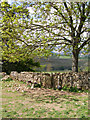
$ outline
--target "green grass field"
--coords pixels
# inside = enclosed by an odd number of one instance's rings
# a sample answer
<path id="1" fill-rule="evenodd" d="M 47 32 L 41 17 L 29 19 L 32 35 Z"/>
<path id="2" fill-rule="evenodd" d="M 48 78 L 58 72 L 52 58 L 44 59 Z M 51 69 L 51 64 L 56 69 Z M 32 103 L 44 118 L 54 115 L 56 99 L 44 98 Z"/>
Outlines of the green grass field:
<path id="1" fill-rule="evenodd" d="M 88 118 L 88 94 L 86 93 L 78 93 L 63 91 L 54 90 L 50 89 L 38 88 L 32 89 L 22 82 L 16 81 L 10 80 L 12 81 L 2 81 L 2 117 L 5 118 Z"/>

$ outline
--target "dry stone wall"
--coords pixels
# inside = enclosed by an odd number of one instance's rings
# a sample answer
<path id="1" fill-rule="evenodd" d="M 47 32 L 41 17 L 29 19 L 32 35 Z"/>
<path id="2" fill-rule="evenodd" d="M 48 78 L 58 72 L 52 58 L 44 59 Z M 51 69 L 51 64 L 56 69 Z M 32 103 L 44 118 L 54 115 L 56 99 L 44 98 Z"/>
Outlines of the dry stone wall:
<path id="1" fill-rule="evenodd" d="M 58 85 L 62 86 L 62 87 L 66 85 L 69 87 L 73 86 L 73 87 L 77 86 L 77 88 L 82 89 L 88 89 L 89 87 L 89 83 L 88 81 L 89 77 L 89 73 L 87 72 L 83 72 L 75 73 L 77 72 L 62 73 L 45 73 L 41 72 L 43 73 L 29 72 L 25 72 L 17 73 L 16 71 L 12 71 L 10 75 L 10 77 L 14 80 L 22 81 L 25 82 L 30 85 L 33 83 L 33 84 L 38 83 L 36 84 L 41 84 L 43 87 L 48 88 L 57 88 Z"/>

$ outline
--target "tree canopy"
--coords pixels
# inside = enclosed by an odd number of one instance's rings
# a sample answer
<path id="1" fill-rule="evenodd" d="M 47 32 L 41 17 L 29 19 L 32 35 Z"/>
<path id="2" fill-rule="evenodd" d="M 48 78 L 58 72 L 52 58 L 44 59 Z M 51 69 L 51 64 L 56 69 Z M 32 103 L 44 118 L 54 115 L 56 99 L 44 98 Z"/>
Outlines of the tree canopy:
<path id="1" fill-rule="evenodd" d="M 40 49 L 40 51 L 43 45 L 43 49 L 49 49 L 50 50 L 55 49 L 55 48 L 59 51 L 64 51 L 64 53 L 71 53 L 72 55 L 73 64 L 72 65 L 72 70 L 78 72 L 78 57 L 81 51 L 84 51 L 85 54 L 87 50 L 88 52 L 87 46 L 89 42 L 90 39 L 89 36 L 87 36 L 88 31 L 89 33 L 88 22 L 90 10 L 90 2 L 61 2 L 63 3 L 50 2 L 46 3 L 44 2 L 40 3 L 40 2 L 38 3 L 29 5 L 32 7 L 33 5 L 34 14 L 33 21 L 32 19 L 32 24 L 28 25 L 27 29 L 36 31 L 35 34 L 38 39 L 38 41 L 36 38 L 35 44 L 36 42 Z M 47 50 L 47 54 L 48 54 L 48 50 Z M 33 35 L 34 37 L 34 34 Z"/>
<path id="2" fill-rule="evenodd" d="M 0 22 L 0 27 L 1 27 L 0 29 L 2 41 L 2 48 L 3 52 L 2 57 L 2 71 L 7 72 L 7 74 L 10 74 L 11 71 L 15 71 L 19 72 L 24 71 L 35 71 L 34 68 L 36 67 L 40 67 L 40 66 L 39 62 L 34 62 L 32 58 L 32 56 L 30 56 L 29 50 L 27 51 L 28 47 L 27 49 L 26 46 L 25 41 L 21 38 L 24 38 L 24 33 L 23 35 L 24 29 L 23 27 L 19 27 L 23 24 L 25 24 L 26 20 L 24 19 L 28 19 L 28 10 L 24 7 L 20 5 L 14 4 L 12 6 L 10 5 L 6 2 L 2 2 L 0 5 L 0 12 L 2 17 Z"/>
<path id="3" fill-rule="evenodd" d="M 89 30 L 88 26 L 88 22 L 90 10 L 90 2 L 36 2 L 22 2 L 24 3 L 19 5 L 21 6 L 15 6 L 15 3 L 11 8 L 8 4 L 4 7 L 2 3 L 1 6 L 1 12 L 3 12 L 3 20 L 2 18 L 3 23 L 1 28 L 2 32 L 3 45 L 4 44 L 6 44 L 5 39 L 10 43 L 9 46 L 15 46 L 13 50 L 16 52 L 19 48 L 19 52 L 22 51 L 22 55 L 28 53 L 32 53 L 32 51 L 34 55 L 48 56 L 53 50 L 62 51 L 65 53 L 72 54 L 72 58 L 73 62 L 72 66 L 72 70 L 78 72 L 78 57 L 81 51 L 84 51 L 85 54 L 88 50 L 87 47 L 87 43 L 88 45 L 90 39 L 87 35 L 87 34 Z M 7 49 L 7 45 L 4 45 L 4 50 Z M 8 46 L 10 53 L 12 50 Z M 7 16 L 9 12 L 10 16 Z M 12 29 L 10 30 L 10 25 Z"/>
<path id="4" fill-rule="evenodd" d="M 13 4 L 12 6 L 10 5 L 6 2 L 1 2 L 0 9 L 1 7 L 1 11 L 0 12 L 2 17 L 0 23 L 0 27 L 2 42 L 2 49 L 3 51 L 2 58 L 10 61 L 11 62 L 20 61 L 20 58 L 22 61 L 25 57 L 29 57 L 30 56 L 29 51 L 25 50 L 28 48 L 26 48 L 26 44 L 23 38 L 24 38 L 24 33 L 23 35 L 24 29 L 23 27 L 19 27 L 23 24 L 25 24 L 26 20 L 24 19 L 28 19 L 28 10 L 22 6 L 20 5 Z"/>

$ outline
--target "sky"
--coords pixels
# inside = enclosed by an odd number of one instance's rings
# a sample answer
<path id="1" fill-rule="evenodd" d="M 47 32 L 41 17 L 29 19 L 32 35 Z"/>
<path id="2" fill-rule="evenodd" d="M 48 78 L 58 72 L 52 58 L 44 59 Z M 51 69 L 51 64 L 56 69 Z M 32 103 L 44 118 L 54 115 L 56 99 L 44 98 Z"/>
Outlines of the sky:
<path id="1" fill-rule="evenodd" d="M 16 0 L 1 0 L 1 2 L 6 1 L 8 1 L 9 4 L 13 4 L 11 3 L 15 1 Z M 27 7 L 27 9 L 28 9 L 30 13 L 34 13 L 34 12 L 31 7 Z"/>
<path id="2" fill-rule="evenodd" d="M 8 1 L 9 4 L 11 4 L 13 0 L 1 0 L 1 2 L 6 1 Z"/>

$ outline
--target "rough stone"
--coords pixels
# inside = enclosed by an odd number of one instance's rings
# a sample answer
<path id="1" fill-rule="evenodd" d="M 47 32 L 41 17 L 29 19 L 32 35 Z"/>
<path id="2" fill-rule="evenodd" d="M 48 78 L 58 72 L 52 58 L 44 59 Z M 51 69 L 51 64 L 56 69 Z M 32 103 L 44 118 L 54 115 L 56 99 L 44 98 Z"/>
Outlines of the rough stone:
<path id="1" fill-rule="evenodd" d="M 67 85 L 69 87 L 75 87 L 75 86 L 81 89 L 88 89 L 88 83 L 89 85 L 88 81 L 89 77 L 89 73 L 87 72 L 83 72 L 75 73 L 77 72 L 62 73 L 50 73 L 52 74 L 48 73 L 43 73 L 29 72 L 25 72 L 17 73 L 16 71 L 14 72 L 15 71 L 11 72 L 10 76 L 12 79 L 26 82 L 27 84 L 31 84 L 29 82 L 30 80 L 33 85 L 36 81 L 37 84 L 42 84 L 43 87 L 48 88 L 57 88 L 58 86 L 59 85 L 63 87 L 63 86 Z"/>
<path id="2" fill-rule="evenodd" d="M 1 80 L 5 80 L 9 78 L 11 77 L 9 75 L 5 75 Z"/>

